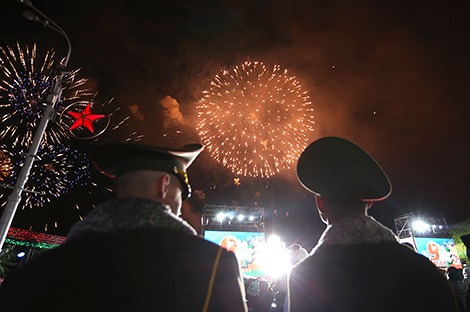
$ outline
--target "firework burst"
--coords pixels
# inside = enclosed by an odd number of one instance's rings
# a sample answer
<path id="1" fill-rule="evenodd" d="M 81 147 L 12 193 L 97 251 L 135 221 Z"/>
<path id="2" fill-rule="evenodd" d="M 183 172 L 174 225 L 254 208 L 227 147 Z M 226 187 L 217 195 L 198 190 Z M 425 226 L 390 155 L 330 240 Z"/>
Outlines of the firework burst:
<path id="1" fill-rule="evenodd" d="M 66 145 L 62 144 L 60 145 L 48 145 L 42 148 L 38 151 L 37 158 L 30 172 L 29 178 L 26 184 L 26 190 L 23 194 L 25 201 L 23 208 L 27 207 L 31 208 L 36 207 L 40 207 L 54 199 L 68 193 L 73 187 L 80 186 L 87 186 L 90 181 L 90 172 L 89 168 L 90 162 L 86 155 Z M 10 178 L 13 185 L 17 177 L 24 161 L 20 155 L 24 155 L 24 151 L 15 156 L 11 155 L 15 167 L 19 170 L 13 170 Z"/>
<path id="2" fill-rule="evenodd" d="M 6 48 L 0 47 L 0 93 L 0 139 L 11 141 L 11 147 L 22 146 L 27 146 L 32 138 L 37 125 L 46 106 L 46 98 L 53 85 L 54 79 L 57 73 L 55 69 L 57 63 L 54 59 L 54 51 L 48 51 L 42 61 L 38 59 L 35 43 L 30 49 L 27 45 L 24 50 L 17 42 L 16 50 L 8 46 Z M 59 110 L 73 101 L 82 100 L 92 95 L 87 89 L 79 89 L 86 83 L 87 79 L 75 79 L 79 70 L 73 70 L 67 76 L 63 85 L 63 95 L 57 103 L 55 109 Z M 44 135 L 43 144 L 56 144 L 69 137 L 69 131 L 70 124 L 73 120 L 69 119 L 61 123 L 51 123 Z"/>
<path id="3" fill-rule="evenodd" d="M 129 115 L 124 116 L 117 105 L 113 105 L 113 100 L 102 102 L 96 101 L 97 93 L 83 88 L 87 79 L 77 79 L 78 69 L 68 73 L 63 82 L 63 93 L 54 108 L 54 115 L 46 130 L 23 193 L 20 205 L 25 216 L 35 212 L 27 208 L 43 207 L 42 211 L 51 210 L 56 215 L 58 211 L 75 209 L 80 219 L 80 207 L 84 202 L 87 207 L 93 207 L 95 198 L 111 191 L 106 186 L 95 183 L 91 177 L 90 162 L 86 155 L 66 144 L 70 141 L 74 141 L 73 146 L 80 147 L 87 151 L 93 143 L 114 140 L 116 136 L 124 137 L 123 141 L 139 141 L 143 136 L 134 131 L 129 135 Z M 49 50 L 43 58 L 37 56 L 36 45 L 22 48 L 18 43 L 16 47 L 0 47 L 0 137 L 3 153 L 0 153 L 0 185 L 3 189 L 0 193 L 0 206 L 4 206 L 23 165 L 25 155 L 47 104 L 46 99 L 60 70 L 60 63 L 54 60 L 54 52 Z M 82 113 L 86 107 L 90 108 L 92 114 L 106 116 L 92 123 L 93 132 L 85 127 L 72 127 L 76 120 L 69 112 Z M 57 229 L 58 219 L 53 222 Z M 48 222 L 43 230 L 47 231 Z"/>
<path id="4" fill-rule="evenodd" d="M 4 181 L 5 178 L 9 176 L 12 168 L 12 164 L 10 159 L 4 151 L 0 151 L 0 181 Z"/>
<path id="5" fill-rule="evenodd" d="M 197 131 L 213 158 L 232 170 L 233 174 L 254 177 L 269 177 L 291 166 L 296 161 L 300 154 L 307 145 L 308 135 L 313 129 L 313 109 L 307 92 L 303 90 L 298 80 L 278 65 L 269 68 L 262 62 L 254 62 L 248 61 L 229 70 L 221 70 L 210 83 L 208 90 L 204 91 L 202 98 L 197 105 L 198 119 Z"/>

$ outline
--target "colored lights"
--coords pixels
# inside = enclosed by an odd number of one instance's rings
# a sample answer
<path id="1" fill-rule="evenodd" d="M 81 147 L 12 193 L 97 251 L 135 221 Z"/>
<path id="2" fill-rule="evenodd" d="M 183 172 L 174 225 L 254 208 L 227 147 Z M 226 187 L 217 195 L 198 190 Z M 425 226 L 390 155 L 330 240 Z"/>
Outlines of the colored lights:
<path id="1" fill-rule="evenodd" d="M 28 247 L 41 248 L 49 249 L 54 248 L 64 243 L 66 239 L 66 237 L 61 236 L 42 233 L 35 232 L 11 227 L 8 232 L 6 242 L 12 244 L 19 246 L 24 246 Z"/>

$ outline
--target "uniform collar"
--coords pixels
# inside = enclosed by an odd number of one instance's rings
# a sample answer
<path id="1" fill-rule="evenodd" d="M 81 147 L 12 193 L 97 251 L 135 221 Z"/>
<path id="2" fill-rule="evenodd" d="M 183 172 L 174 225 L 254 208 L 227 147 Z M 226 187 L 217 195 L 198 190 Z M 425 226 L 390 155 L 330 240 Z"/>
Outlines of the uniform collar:
<path id="1" fill-rule="evenodd" d="M 191 234 L 196 235 L 196 231 L 186 222 L 182 219 L 174 215 L 168 207 L 161 203 L 147 198 L 129 197 L 123 197 L 125 198 L 113 199 L 105 202 L 97 206 L 94 211 L 87 215 L 84 220 L 74 225 L 69 233 L 67 240 L 74 239 L 89 233 L 98 233 L 103 234 L 121 232 L 121 231 L 139 229 L 154 229 L 163 228 L 179 230 Z"/>
<path id="2" fill-rule="evenodd" d="M 320 238 L 318 243 L 313 250 L 312 254 L 326 246 L 333 245 L 350 245 L 373 244 L 384 242 L 396 242 L 399 240 L 392 231 L 378 222 L 373 218 L 369 216 L 359 216 L 355 217 L 347 218 L 328 226 Z"/>

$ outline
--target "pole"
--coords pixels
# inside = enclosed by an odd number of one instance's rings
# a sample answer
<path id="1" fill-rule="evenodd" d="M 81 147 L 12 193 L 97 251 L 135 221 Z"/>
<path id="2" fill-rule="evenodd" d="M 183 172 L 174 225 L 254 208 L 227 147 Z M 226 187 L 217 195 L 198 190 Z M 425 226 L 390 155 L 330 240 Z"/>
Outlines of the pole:
<path id="1" fill-rule="evenodd" d="M 53 110 L 55 105 L 62 95 L 62 82 L 67 74 L 66 69 L 71 53 L 71 46 L 69 38 L 63 30 L 55 23 L 31 4 L 30 0 L 20 0 L 18 1 L 30 7 L 40 14 L 46 21 L 41 21 L 38 17 L 30 14 L 25 15 L 26 18 L 32 20 L 40 22 L 63 35 L 67 39 L 68 51 L 65 60 L 61 66 L 59 74 L 55 77 L 53 86 L 51 91 L 46 99 L 47 104 L 35 133 L 23 166 L 21 170 L 12 192 L 8 197 L 7 204 L 0 219 L 0 251 L 3 246 L 18 206 L 21 201 L 21 195 L 24 190 L 24 187 L 29 177 L 30 171 L 37 156 L 37 153 L 42 141 L 47 126 L 53 115 Z"/>
<path id="2" fill-rule="evenodd" d="M 0 249 L 2 248 L 17 208 L 21 200 L 21 194 L 28 179 L 29 175 L 31 169 L 41 142 L 49 121 L 51 120 L 53 109 L 62 93 L 62 82 L 64 74 L 62 73 L 55 78 L 52 92 L 51 92 L 46 100 L 47 101 L 47 105 L 34 136 L 30 147 L 23 166 L 21 170 L 12 192 L 8 197 L 7 204 L 0 220 Z"/>

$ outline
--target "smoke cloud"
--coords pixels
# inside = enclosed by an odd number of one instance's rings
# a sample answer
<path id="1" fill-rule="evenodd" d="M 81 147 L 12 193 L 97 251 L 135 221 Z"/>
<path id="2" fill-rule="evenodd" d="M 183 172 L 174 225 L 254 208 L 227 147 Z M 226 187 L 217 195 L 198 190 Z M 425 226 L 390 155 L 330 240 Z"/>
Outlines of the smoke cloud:
<path id="1" fill-rule="evenodd" d="M 177 100 L 168 95 L 161 100 L 160 99 L 160 104 L 161 104 L 164 110 L 163 114 L 164 120 L 164 128 L 167 128 L 173 125 L 184 125 L 185 123 L 183 116 L 180 110 L 180 106 Z"/>
<path id="2" fill-rule="evenodd" d="M 128 107 L 131 112 L 135 118 L 139 120 L 140 121 L 144 121 L 145 119 L 145 118 L 144 114 L 140 111 L 140 107 L 138 105 L 134 104 L 135 105 L 129 105 Z"/>

